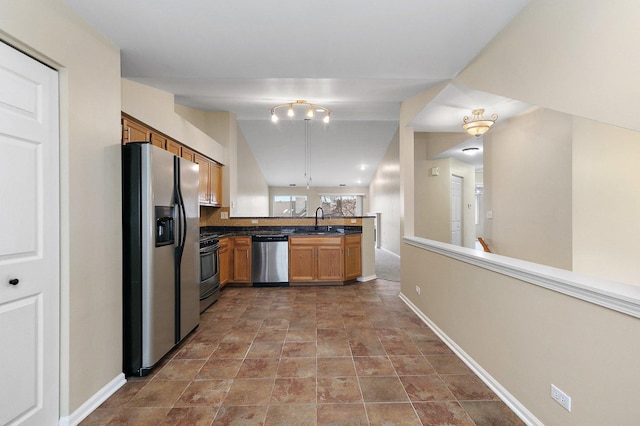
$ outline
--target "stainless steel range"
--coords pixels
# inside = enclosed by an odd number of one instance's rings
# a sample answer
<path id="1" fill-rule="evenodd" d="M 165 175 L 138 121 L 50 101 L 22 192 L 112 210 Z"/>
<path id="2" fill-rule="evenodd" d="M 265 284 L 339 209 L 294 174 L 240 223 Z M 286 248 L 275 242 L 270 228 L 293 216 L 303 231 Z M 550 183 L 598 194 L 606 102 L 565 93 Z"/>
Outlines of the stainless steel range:
<path id="1" fill-rule="evenodd" d="M 200 313 L 204 312 L 211 305 L 218 300 L 221 286 L 220 285 L 219 245 L 219 240 L 217 236 L 212 234 L 202 234 L 200 237 Z"/>

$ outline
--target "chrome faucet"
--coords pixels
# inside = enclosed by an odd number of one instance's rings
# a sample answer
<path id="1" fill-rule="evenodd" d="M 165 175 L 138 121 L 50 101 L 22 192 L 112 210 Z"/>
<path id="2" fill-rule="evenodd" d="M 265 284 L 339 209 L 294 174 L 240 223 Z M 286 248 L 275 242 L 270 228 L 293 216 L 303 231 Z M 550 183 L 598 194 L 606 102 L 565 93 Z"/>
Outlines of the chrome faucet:
<path id="1" fill-rule="evenodd" d="M 317 229 L 318 225 L 318 211 L 322 212 L 321 213 L 321 219 L 324 219 L 324 212 L 322 208 L 323 207 L 318 207 L 315 212 L 315 226 Z"/>

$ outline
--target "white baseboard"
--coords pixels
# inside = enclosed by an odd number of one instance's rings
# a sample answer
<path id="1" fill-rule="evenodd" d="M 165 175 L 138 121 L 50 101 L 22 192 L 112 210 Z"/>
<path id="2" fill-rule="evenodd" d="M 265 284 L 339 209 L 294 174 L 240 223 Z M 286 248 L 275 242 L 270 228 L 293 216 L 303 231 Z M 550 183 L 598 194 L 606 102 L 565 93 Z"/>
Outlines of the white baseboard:
<path id="1" fill-rule="evenodd" d="M 68 416 L 62 417 L 59 420 L 59 426 L 76 426 L 126 383 L 125 375 L 122 373 L 117 376 L 90 398 L 72 413 Z"/>
<path id="2" fill-rule="evenodd" d="M 361 282 L 365 282 L 377 279 L 377 277 L 374 273 L 374 275 L 372 275 L 364 277 L 359 277 L 358 276 L 357 281 Z"/>
<path id="3" fill-rule="evenodd" d="M 428 327 L 432 329 L 437 336 L 488 386 L 520 419 L 528 425 L 543 426 L 543 423 L 539 420 L 522 404 L 460 347 L 403 294 L 400 292 L 400 298 Z"/>

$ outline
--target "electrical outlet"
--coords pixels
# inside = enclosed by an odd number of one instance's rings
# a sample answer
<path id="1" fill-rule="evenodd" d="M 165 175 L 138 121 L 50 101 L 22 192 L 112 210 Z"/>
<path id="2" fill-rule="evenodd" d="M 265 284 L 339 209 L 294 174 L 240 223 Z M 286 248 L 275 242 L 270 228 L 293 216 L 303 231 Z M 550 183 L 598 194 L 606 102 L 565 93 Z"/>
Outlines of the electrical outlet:
<path id="1" fill-rule="evenodd" d="M 220 214 L 220 218 L 223 219 L 228 219 L 229 217 L 229 213 L 227 212 L 221 212 Z"/>
<path id="2" fill-rule="evenodd" d="M 258 224 L 258 220 L 256 219 L 252 219 L 251 222 L 251 224 Z"/>
<path id="3" fill-rule="evenodd" d="M 552 384 L 551 385 L 551 397 L 558 403 L 568 411 L 571 412 L 571 397 Z"/>
<path id="4" fill-rule="evenodd" d="M 418 286 L 415 287 L 417 293 L 420 294 L 421 290 L 422 289 Z"/>

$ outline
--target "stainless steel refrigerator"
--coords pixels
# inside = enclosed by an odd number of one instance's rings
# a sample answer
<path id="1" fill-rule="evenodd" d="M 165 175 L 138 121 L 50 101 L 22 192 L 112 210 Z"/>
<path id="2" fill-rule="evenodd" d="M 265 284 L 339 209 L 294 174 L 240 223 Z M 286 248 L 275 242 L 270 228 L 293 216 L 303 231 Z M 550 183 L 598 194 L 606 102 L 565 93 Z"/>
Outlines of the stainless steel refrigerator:
<path id="1" fill-rule="evenodd" d="M 122 146 L 123 208 L 123 299 L 124 371 L 126 375 L 144 376 L 177 344 L 199 325 L 199 215 L 198 194 L 199 180 L 198 165 L 176 156 L 149 143 L 131 143 Z"/>

